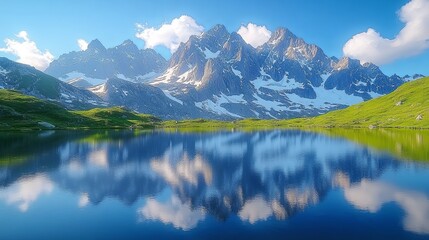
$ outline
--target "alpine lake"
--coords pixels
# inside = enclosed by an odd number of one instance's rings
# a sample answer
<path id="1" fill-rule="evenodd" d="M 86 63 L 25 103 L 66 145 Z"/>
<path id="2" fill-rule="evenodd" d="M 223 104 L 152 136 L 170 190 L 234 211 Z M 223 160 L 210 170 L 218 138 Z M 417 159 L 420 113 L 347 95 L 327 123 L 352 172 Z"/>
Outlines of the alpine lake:
<path id="1" fill-rule="evenodd" d="M 40 131 L 20 133 L 14 132 L 0 132 L 0 239 L 429 239 L 429 130 L 369 129 L 317 129 L 313 130 L 271 129 L 254 131 L 233 129 L 204 132 L 171 130 Z"/>

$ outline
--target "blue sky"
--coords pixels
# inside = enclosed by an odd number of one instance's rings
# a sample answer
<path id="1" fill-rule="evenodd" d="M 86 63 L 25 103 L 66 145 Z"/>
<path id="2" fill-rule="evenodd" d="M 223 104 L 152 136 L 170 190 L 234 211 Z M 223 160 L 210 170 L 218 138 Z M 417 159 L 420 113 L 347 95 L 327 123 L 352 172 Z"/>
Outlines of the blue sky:
<path id="1" fill-rule="evenodd" d="M 410 1 L 404 0 L 374 1 L 370 0 L 351 1 L 337 0 L 307 0 L 293 1 L 289 0 L 267 1 L 230 1 L 220 0 L 214 1 L 186 0 L 182 1 L 172 0 L 141 1 L 136 0 L 84 1 L 80 0 L 68 1 L 50 1 L 46 0 L 34 1 L 15 0 L 2 2 L 2 12 L 0 16 L 0 48 L 5 48 L 6 44 L 1 40 L 17 38 L 14 36 L 22 31 L 26 31 L 30 39 L 36 43 L 38 48 L 43 52 L 47 50 L 56 58 L 61 54 L 75 50 L 79 50 L 76 39 L 84 39 L 88 41 L 97 38 L 107 47 L 112 47 L 119 44 L 126 39 L 131 39 L 141 48 L 145 47 L 145 42 L 135 37 L 137 30 L 136 23 L 144 24 L 148 27 L 159 28 L 162 24 L 169 23 L 175 18 L 186 15 L 191 17 L 206 30 L 219 23 L 225 25 L 229 31 L 237 31 L 241 25 L 246 25 L 250 22 L 255 24 L 264 26 L 271 31 L 281 26 L 288 28 L 293 32 L 308 42 L 318 45 L 330 56 L 342 57 L 344 44 L 355 35 L 364 32 L 371 28 L 384 38 L 393 39 L 404 27 L 404 23 L 398 18 L 398 11 Z M 388 74 L 424 73 L 429 76 L 429 52 L 427 48 L 415 56 L 401 57 L 391 63 L 382 63 L 382 69 Z M 0 55 L 16 60 L 14 56 L 3 51 Z M 163 47 L 157 47 L 164 55 L 168 55 L 168 51 Z M 358 57 L 359 52 L 350 51 Z"/>

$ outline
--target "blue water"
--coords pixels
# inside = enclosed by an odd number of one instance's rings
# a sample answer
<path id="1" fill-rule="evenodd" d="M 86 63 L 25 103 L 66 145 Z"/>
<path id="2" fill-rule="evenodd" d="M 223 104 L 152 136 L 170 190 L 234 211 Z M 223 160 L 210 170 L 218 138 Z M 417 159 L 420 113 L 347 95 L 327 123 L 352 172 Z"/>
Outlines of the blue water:
<path id="1" fill-rule="evenodd" d="M 383 152 L 340 138 L 326 136 L 322 134 L 294 130 L 246 132 L 182 133 L 117 131 L 85 132 L 46 132 L 15 134 L 0 133 L 0 239 L 242 239 L 429 239 L 429 164 L 402 160 L 387 152 Z"/>

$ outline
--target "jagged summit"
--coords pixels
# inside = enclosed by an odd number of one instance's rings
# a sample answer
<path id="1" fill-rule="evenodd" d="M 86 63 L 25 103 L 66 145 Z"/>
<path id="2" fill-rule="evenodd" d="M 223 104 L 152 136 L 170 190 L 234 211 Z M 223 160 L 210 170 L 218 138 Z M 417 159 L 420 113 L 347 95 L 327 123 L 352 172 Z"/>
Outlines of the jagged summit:
<path id="1" fill-rule="evenodd" d="M 88 45 L 87 51 L 105 51 L 106 49 L 102 43 L 97 39 L 95 39 L 91 41 Z"/>
<path id="2" fill-rule="evenodd" d="M 220 37 L 228 35 L 229 33 L 225 26 L 221 24 L 218 24 L 214 26 L 206 32 L 204 34 L 217 36 Z"/>
<path id="3" fill-rule="evenodd" d="M 126 40 L 121 44 L 114 48 L 119 49 L 120 49 L 127 52 L 138 52 L 139 50 L 137 46 L 132 40 L 128 39 Z"/>
<path id="4" fill-rule="evenodd" d="M 135 45 L 135 44 L 132 40 L 128 39 L 126 40 L 122 41 L 124 42 L 119 46 Z"/>
<path id="5" fill-rule="evenodd" d="M 281 42 L 285 42 L 285 44 L 287 44 L 289 43 L 291 39 L 295 39 L 298 37 L 292 33 L 289 29 L 280 27 L 282 28 L 278 28 L 271 36 L 271 37 L 267 43 L 267 44 L 272 45 L 277 45 L 283 43 Z"/>
<path id="6" fill-rule="evenodd" d="M 356 68 L 361 65 L 359 60 L 352 59 L 348 57 L 342 57 L 335 66 L 336 71 L 337 70 L 340 70 L 352 68 Z M 371 66 L 368 64 L 366 64 L 366 66 Z"/>

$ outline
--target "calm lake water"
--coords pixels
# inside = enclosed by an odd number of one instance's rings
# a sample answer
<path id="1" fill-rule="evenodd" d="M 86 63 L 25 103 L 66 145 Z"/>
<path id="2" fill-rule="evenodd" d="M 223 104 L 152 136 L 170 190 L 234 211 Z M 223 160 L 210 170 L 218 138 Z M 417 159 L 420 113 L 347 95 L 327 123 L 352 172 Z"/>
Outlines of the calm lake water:
<path id="1" fill-rule="evenodd" d="M 343 131 L 318 133 L 293 130 L 271 130 L 254 132 L 224 131 L 210 133 L 150 132 L 123 131 L 73 132 L 0 133 L 0 239 L 177 239 L 263 239 L 429 239 L 429 137 L 427 132 L 392 132 L 380 130 L 347 132 Z"/>

